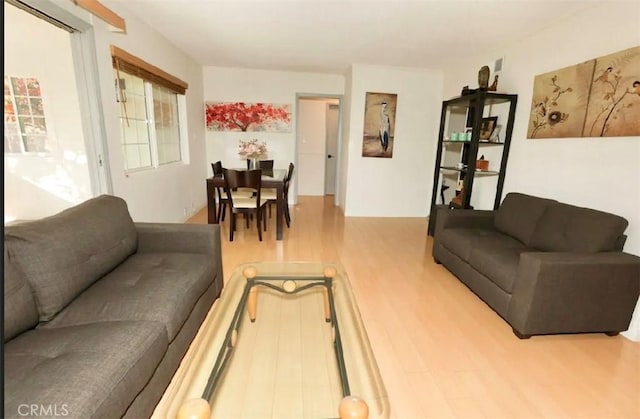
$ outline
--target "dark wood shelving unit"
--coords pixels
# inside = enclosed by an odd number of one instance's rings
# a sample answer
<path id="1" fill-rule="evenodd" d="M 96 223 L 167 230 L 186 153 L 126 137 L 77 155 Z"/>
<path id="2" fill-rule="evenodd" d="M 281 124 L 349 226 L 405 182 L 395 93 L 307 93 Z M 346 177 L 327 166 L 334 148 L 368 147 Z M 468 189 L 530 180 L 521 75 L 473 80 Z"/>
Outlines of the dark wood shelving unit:
<path id="1" fill-rule="evenodd" d="M 458 97 L 443 101 L 441 113 L 440 125 L 434 172 L 434 178 L 428 227 L 428 234 L 433 235 L 435 228 L 435 218 L 437 206 L 437 200 L 441 193 L 438 189 L 440 183 L 441 171 L 451 171 L 458 172 L 462 185 L 457 202 L 452 201 L 445 205 L 451 208 L 464 209 L 473 208 L 470 204 L 476 175 L 481 176 L 498 176 L 493 209 L 497 209 L 500 205 L 515 115 L 517 100 L 517 95 L 484 91 L 479 91 L 472 94 Z M 508 115 L 503 136 L 499 141 L 480 140 L 483 115 L 488 107 L 489 114 L 494 106 L 508 106 Z M 499 170 L 476 170 L 476 162 L 481 147 L 498 147 L 503 147 Z M 461 168 L 443 163 L 443 149 L 445 144 L 462 144 L 461 162 L 465 166 Z M 446 136 L 451 129 L 455 132 L 471 129 L 472 134 L 470 140 L 462 141 L 449 140 Z M 451 112 L 466 113 L 466 122 L 463 126 L 455 127 L 449 127 Z"/>

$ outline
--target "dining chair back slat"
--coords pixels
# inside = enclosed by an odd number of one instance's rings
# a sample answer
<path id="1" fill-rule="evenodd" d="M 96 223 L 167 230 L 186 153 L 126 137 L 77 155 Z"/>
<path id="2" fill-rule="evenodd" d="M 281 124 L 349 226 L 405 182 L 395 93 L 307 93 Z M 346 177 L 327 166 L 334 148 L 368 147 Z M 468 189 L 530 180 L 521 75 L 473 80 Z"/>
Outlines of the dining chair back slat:
<path id="1" fill-rule="evenodd" d="M 294 169 L 294 163 L 290 163 L 288 170 L 283 182 L 283 190 L 284 212 L 285 220 L 287 227 L 290 227 L 291 218 L 290 217 L 288 203 L 288 194 L 290 182 L 293 175 Z M 269 204 L 269 215 L 271 215 L 271 204 L 277 204 L 277 194 L 275 188 L 268 188 L 266 189 L 262 189 L 263 198 L 267 200 Z"/>
<path id="2" fill-rule="evenodd" d="M 226 195 L 223 190 L 223 188 L 216 187 L 216 192 L 218 203 L 218 209 L 216 212 L 216 223 L 219 223 L 221 220 L 224 221 L 226 213 L 227 201 Z M 218 160 L 217 162 L 211 163 L 213 174 L 215 176 L 222 176 L 222 171 L 223 169 L 222 162 Z"/>

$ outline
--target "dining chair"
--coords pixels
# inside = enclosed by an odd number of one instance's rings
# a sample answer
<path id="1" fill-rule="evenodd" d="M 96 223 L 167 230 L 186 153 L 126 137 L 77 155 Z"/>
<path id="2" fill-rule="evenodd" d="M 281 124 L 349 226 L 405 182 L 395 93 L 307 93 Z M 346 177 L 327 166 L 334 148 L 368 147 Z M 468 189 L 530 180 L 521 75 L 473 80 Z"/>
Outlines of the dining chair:
<path id="1" fill-rule="evenodd" d="M 223 188 L 215 187 L 218 205 L 218 210 L 216 213 L 216 223 L 218 223 L 225 218 L 225 214 L 226 210 L 227 202 L 226 194 L 223 192 Z M 223 167 L 221 161 L 217 161 L 211 164 L 214 176 L 222 176 L 222 171 Z"/>
<path id="2" fill-rule="evenodd" d="M 256 214 L 258 236 L 260 241 L 262 241 L 262 226 L 266 232 L 266 219 L 263 215 L 267 200 L 261 197 L 261 179 L 262 173 L 261 169 L 253 170 L 236 170 L 223 168 L 223 175 L 225 183 L 225 190 L 229 207 L 230 218 L 229 235 L 230 241 L 233 241 L 237 223 L 236 218 L 236 214 L 245 214 L 248 226 L 249 220 L 248 215 Z M 253 191 L 253 195 L 249 197 L 240 197 L 232 193 L 239 188 L 246 188 Z"/>
<path id="3" fill-rule="evenodd" d="M 226 212 L 226 208 L 228 205 L 228 201 L 226 193 L 222 187 L 216 187 L 216 191 L 218 202 L 218 210 L 216 213 L 216 223 L 218 223 L 225 220 Z M 217 161 L 211 164 L 214 176 L 223 176 L 223 166 L 221 161 Z M 249 190 L 233 190 L 233 195 L 239 197 L 249 197 L 253 195 L 253 191 Z"/>
<path id="4" fill-rule="evenodd" d="M 258 161 L 259 165 L 258 168 L 264 170 L 273 170 L 274 160 L 260 160 Z M 247 170 L 251 170 L 251 159 L 246 159 Z M 247 191 L 243 188 L 239 188 L 241 190 L 246 192 Z"/>
<path id="5" fill-rule="evenodd" d="M 294 170 L 294 163 L 289 163 L 288 171 L 283 182 L 283 190 L 284 210 L 285 220 L 287 227 L 290 227 L 290 222 L 291 220 L 289 212 L 288 197 L 289 186 Z M 263 188 L 261 191 L 261 196 L 268 201 L 269 209 L 269 216 L 271 216 L 271 205 L 276 204 L 277 206 L 277 193 L 275 188 Z"/>

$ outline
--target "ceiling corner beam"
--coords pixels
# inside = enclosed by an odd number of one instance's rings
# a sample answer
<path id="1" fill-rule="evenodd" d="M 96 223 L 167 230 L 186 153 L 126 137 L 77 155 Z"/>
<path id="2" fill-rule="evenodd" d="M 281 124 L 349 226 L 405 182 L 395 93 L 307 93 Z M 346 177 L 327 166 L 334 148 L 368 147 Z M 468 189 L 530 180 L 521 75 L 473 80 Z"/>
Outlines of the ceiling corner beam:
<path id="1" fill-rule="evenodd" d="M 126 23 L 123 18 L 105 6 L 99 0 L 73 0 L 76 5 L 88 11 L 92 14 L 109 24 L 112 31 L 126 33 Z"/>

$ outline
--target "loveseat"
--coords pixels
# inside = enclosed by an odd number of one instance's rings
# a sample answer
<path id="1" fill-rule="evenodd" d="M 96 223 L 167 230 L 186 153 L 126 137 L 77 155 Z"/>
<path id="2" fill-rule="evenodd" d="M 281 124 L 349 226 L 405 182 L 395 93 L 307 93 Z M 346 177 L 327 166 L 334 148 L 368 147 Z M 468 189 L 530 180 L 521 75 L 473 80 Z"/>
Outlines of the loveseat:
<path id="1" fill-rule="evenodd" d="M 4 267 L 4 417 L 135 418 L 148 418 L 171 379 L 189 345 L 215 299 L 220 295 L 223 284 L 219 229 L 217 225 L 197 225 L 133 222 L 123 199 L 108 195 L 102 195 L 46 218 L 5 226 Z"/>
<path id="2" fill-rule="evenodd" d="M 640 290 L 640 257 L 622 252 L 626 237 L 624 233 L 628 223 L 624 218 L 596 210 L 569 205 L 552 200 L 519 193 L 508 193 L 497 211 L 440 208 L 437 214 L 433 248 L 433 259 L 447 268 L 507 322 L 519 338 L 543 334 L 601 332 L 614 335 L 628 328 Z"/>

